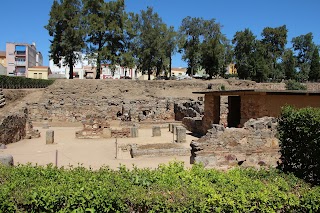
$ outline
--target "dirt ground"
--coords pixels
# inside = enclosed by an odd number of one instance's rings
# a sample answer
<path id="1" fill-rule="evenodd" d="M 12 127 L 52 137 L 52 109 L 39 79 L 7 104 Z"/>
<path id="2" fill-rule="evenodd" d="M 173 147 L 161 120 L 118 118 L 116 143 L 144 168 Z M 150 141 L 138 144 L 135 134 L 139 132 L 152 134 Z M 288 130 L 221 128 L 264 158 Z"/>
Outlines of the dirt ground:
<path id="1" fill-rule="evenodd" d="M 11 144 L 7 145 L 7 149 L 0 150 L 0 153 L 4 153 L 13 155 L 15 164 L 25 164 L 29 162 L 33 164 L 44 165 L 51 163 L 55 166 L 56 158 L 56 151 L 58 156 L 58 167 L 64 166 L 64 167 L 81 165 L 88 168 L 98 169 L 102 166 L 108 166 L 113 169 L 117 169 L 120 165 L 124 165 L 128 168 L 132 168 L 134 164 L 137 168 L 157 168 L 159 164 L 166 163 L 176 160 L 184 162 L 186 167 L 190 167 L 190 156 L 149 157 L 131 158 L 129 150 L 122 150 L 130 144 L 140 144 L 173 143 L 173 134 L 166 128 L 161 128 L 161 137 L 152 137 L 152 126 L 148 128 L 139 129 L 139 138 L 121 138 L 117 139 L 118 147 L 118 154 L 116 159 L 116 139 L 76 139 L 75 134 L 76 130 L 81 130 L 81 127 L 50 127 L 51 130 L 54 130 L 55 142 L 53 145 L 46 145 L 46 133 L 47 129 L 35 126 L 41 133 L 41 137 L 34 139 L 27 139 Z M 187 135 L 187 142 L 181 145 L 189 149 L 191 140 L 198 139 L 188 134 Z"/>

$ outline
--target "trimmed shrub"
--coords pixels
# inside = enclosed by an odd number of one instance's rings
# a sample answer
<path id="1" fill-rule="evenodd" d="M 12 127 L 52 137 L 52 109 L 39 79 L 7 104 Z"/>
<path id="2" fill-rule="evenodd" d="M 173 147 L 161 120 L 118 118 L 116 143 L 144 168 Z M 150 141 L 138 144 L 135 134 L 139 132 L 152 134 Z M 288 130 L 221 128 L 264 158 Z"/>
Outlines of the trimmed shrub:
<path id="1" fill-rule="evenodd" d="M 32 79 L 23 77 L 19 77 L 3 76 L 0 75 L 0 87 L 4 88 L 5 89 L 15 89 L 34 88 L 43 88 L 47 87 L 53 83 L 54 81 L 55 80 L 36 79 Z"/>
<path id="2" fill-rule="evenodd" d="M 278 130 L 279 134 L 281 157 L 281 163 L 279 166 L 284 172 L 293 172 L 296 176 L 314 184 L 320 184 L 320 108 L 308 108 L 298 109 L 288 106 L 283 108 L 279 120 Z"/>
<path id="3" fill-rule="evenodd" d="M 287 90 L 307 90 L 307 87 L 299 82 L 298 82 L 294 80 L 289 80 L 285 83 L 286 85 L 285 86 Z"/>
<path id="4" fill-rule="evenodd" d="M 183 163 L 175 162 L 166 165 L 161 165 L 156 170 L 134 168 L 130 170 L 121 165 L 118 171 L 112 170 L 107 167 L 94 171 L 79 167 L 70 169 L 56 168 L 51 165 L 44 167 L 27 165 L 14 167 L 8 167 L 0 166 L 0 212 L 319 212 L 320 196 L 320 187 L 313 187 L 292 175 L 287 175 L 275 169 L 258 171 L 253 169 L 236 169 L 226 172 L 222 172 L 211 169 L 206 169 L 200 165 L 195 165 L 189 169 L 185 169 Z"/>

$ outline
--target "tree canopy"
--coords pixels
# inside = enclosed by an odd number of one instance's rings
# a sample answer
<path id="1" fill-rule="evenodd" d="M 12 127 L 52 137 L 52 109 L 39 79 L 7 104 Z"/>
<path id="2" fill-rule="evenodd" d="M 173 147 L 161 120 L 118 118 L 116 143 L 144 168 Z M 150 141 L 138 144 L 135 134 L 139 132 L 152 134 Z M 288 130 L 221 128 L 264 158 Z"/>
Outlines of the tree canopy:
<path id="1" fill-rule="evenodd" d="M 292 38 L 291 45 L 287 43 L 288 37 L 288 30 L 286 25 L 275 27 L 265 27 L 262 31 L 260 40 L 249 28 L 236 32 L 231 41 L 222 32 L 222 25 L 212 18 L 207 20 L 201 17 L 185 17 L 182 21 L 177 32 L 173 26 L 168 26 L 157 13 L 150 7 L 137 13 L 125 12 L 125 0 L 54 0 L 50 12 L 50 19 L 45 27 L 51 37 L 50 57 L 57 66 L 65 65 L 70 68 L 69 78 L 73 78 L 73 66 L 80 58 L 81 53 L 85 53 L 87 57 L 93 59 L 96 70 L 96 78 L 100 78 L 101 64 L 108 64 L 111 68 L 119 65 L 125 68 L 136 68 L 143 73 L 147 73 L 150 80 L 151 74 L 171 76 L 171 70 L 172 56 L 177 52 L 182 53 L 182 59 L 187 62 L 187 73 L 192 76 L 200 70 L 205 71 L 210 77 L 219 76 L 224 77 L 230 64 L 235 64 L 239 79 L 251 79 L 259 82 L 287 80 L 291 79 L 301 81 L 318 81 L 320 77 L 319 64 L 319 51 L 317 46 L 313 41 L 313 33 L 309 33 Z"/>
<path id="2" fill-rule="evenodd" d="M 81 21 L 82 16 L 81 14 L 82 2 L 79 0 L 54 0 L 50 13 L 50 18 L 48 23 L 45 27 L 48 31 L 50 36 L 52 37 L 50 49 L 50 57 L 56 65 L 61 66 L 60 62 L 63 58 L 63 65 L 68 65 L 70 70 L 69 71 L 69 78 L 72 79 L 73 77 L 73 68 L 74 64 L 78 61 L 80 56 L 79 52 L 83 51 L 85 45 L 84 40 L 84 30 Z"/>

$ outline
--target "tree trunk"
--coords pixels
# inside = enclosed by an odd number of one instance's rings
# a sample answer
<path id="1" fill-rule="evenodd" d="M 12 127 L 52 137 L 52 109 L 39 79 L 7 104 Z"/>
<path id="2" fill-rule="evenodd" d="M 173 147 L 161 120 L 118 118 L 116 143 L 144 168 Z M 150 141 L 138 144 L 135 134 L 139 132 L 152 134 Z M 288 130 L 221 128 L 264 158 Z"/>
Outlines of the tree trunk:
<path id="1" fill-rule="evenodd" d="M 72 57 L 70 57 L 69 62 L 69 79 L 73 79 L 73 62 Z"/>
<path id="2" fill-rule="evenodd" d="M 170 53 L 169 60 L 169 73 L 170 77 L 169 75 L 170 78 L 172 74 L 172 57 Z"/>
<path id="3" fill-rule="evenodd" d="M 101 64 L 101 60 L 99 51 L 98 50 L 97 62 L 96 75 L 95 79 L 100 79 Z"/>
<path id="4" fill-rule="evenodd" d="M 151 80 L 151 71 L 149 67 L 148 72 L 148 80 Z"/>

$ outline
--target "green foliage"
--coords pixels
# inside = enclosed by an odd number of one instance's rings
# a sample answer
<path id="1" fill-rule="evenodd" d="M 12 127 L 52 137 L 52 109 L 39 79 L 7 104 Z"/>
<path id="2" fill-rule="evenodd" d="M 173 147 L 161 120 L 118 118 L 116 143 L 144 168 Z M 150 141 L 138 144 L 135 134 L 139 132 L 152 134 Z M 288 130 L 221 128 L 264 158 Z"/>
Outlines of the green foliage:
<path id="1" fill-rule="evenodd" d="M 202 39 L 204 29 L 203 28 L 204 24 L 204 20 L 203 18 L 199 18 L 193 17 L 193 18 L 189 16 L 185 18 L 184 18 L 179 29 L 179 48 L 182 52 L 183 51 L 182 59 L 188 62 L 188 67 L 187 72 L 193 76 L 200 67 L 201 51 L 200 51 Z"/>
<path id="2" fill-rule="evenodd" d="M 281 62 L 282 69 L 284 73 L 285 78 L 286 80 L 293 79 L 291 80 L 296 79 L 296 66 L 297 62 L 295 57 L 294 56 L 293 51 L 289 49 L 286 49 L 282 58 L 282 64 Z"/>
<path id="3" fill-rule="evenodd" d="M 130 170 L 121 165 L 117 171 L 112 170 L 107 167 L 94 171 L 79 167 L 70 169 L 58 168 L 49 165 L 45 167 L 27 165 L 14 167 L 8 167 L 0 166 L 0 212 L 289 212 L 293 211 L 304 212 L 319 211 L 320 198 L 320 187 L 312 187 L 292 175 L 287 175 L 275 170 L 236 169 L 226 172 L 221 172 L 210 169 L 206 169 L 201 165 L 195 165 L 190 169 L 185 169 L 182 162 L 173 162 L 168 165 L 161 165 L 156 170 L 134 168 Z"/>
<path id="4" fill-rule="evenodd" d="M 313 81 L 317 81 L 320 77 L 320 62 L 319 51 L 317 47 L 314 50 L 311 60 L 310 71 L 309 76 L 309 80 Z"/>
<path id="5" fill-rule="evenodd" d="M 262 38 L 261 42 L 263 46 L 263 52 L 261 55 L 265 57 L 265 63 L 267 64 L 269 77 L 274 80 L 281 78 L 283 76 L 280 69 L 277 68 L 279 59 L 280 59 L 283 54 L 285 50 L 285 46 L 287 42 L 287 33 L 288 31 L 285 24 L 282 26 L 274 28 L 268 27 L 264 28 L 262 34 L 260 34 L 264 37 Z"/>
<path id="6" fill-rule="evenodd" d="M 240 79 L 251 79 L 254 74 L 253 72 L 254 72 L 252 68 L 252 62 L 254 61 L 253 56 L 254 53 L 256 48 L 256 38 L 250 29 L 249 30 L 248 28 L 243 31 L 236 32 L 232 41 L 234 45 L 234 53 L 237 71 L 238 75 Z"/>
<path id="7" fill-rule="evenodd" d="M 287 81 L 286 82 L 286 89 L 289 90 L 307 90 L 307 87 L 299 82 L 298 82 L 294 80 L 289 80 Z"/>
<path id="8" fill-rule="evenodd" d="M 143 71 L 147 71 L 148 75 L 148 79 L 150 80 L 150 76 L 155 69 L 156 71 L 156 75 L 159 76 L 161 71 L 168 70 L 168 66 L 171 67 L 171 56 L 175 49 L 175 40 L 176 34 L 173 27 L 168 27 L 162 20 L 157 13 L 154 12 L 152 8 L 148 7 L 146 11 L 142 10 L 140 14 L 132 17 L 133 23 L 136 35 L 133 40 L 134 52 L 137 58 L 137 65 L 139 69 Z"/>
<path id="9" fill-rule="evenodd" d="M 100 0 L 82 0 L 84 5 L 83 8 L 83 14 L 84 26 L 87 37 L 86 36 L 87 51 L 91 57 L 96 58 L 96 79 L 100 79 L 100 74 L 101 62 L 103 61 L 110 64 L 115 65 L 120 63 L 120 59 L 121 51 L 124 47 L 124 29 L 125 23 L 124 0 L 111 1 L 107 2 Z"/>
<path id="10" fill-rule="evenodd" d="M 50 18 L 47 25 L 45 27 L 52 38 L 50 48 L 50 57 L 56 65 L 61 66 L 60 62 L 63 58 L 63 64 L 68 66 L 70 69 L 69 74 L 69 78 L 72 79 L 73 77 L 73 65 L 78 61 L 80 56 L 79 52 L 81 52 L 84 47 L 84 37 L 85 33 L 83 29 L 82 22 L 82 18 L 81 14 L 82 4 L 81 0 L 54 0 L 50 12 Z"/>
<path id="11" fill-rule="evenodd" d="M 0 87 L 6 89 L 14 89 L 33 88 L 43 88 L 47 87 L 53 83 L 55 81 L 53 80 L 37 79 L 33 79 L 21 77 L 16 77 L 4 76 L 0 75 Z"/>
<path id="12" fill-rule="evenodd" d="M 286 172 L 292 172 L 297 176 L 315 184 L 320 184 L 320 157 L 319 159 L 320 148 L 319 144 L 320 140 L 320 108 L 308 108 L 298 109 L 288 106 L 282 109 L 278 127 L 281 152 L 281 163 L 279 167 Z"/>

